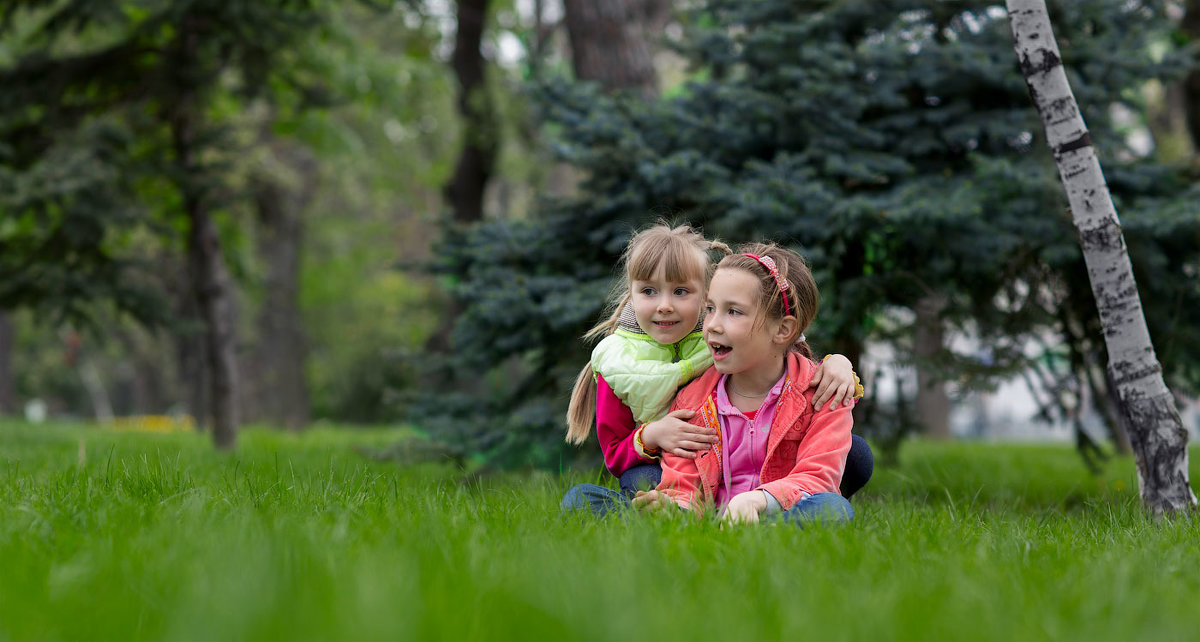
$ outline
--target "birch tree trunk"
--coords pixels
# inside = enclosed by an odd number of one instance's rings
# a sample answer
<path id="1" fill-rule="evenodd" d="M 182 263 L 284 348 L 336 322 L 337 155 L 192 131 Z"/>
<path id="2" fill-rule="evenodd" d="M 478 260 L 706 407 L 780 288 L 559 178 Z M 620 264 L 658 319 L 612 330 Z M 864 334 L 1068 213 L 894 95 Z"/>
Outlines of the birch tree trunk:
<path id="1" fill-rule="evenodd" d="M 1197 500 L 1189 485 L 1187 435 L 1164 379 L 1150 339 L 1118 218 L 1085 124 L 1066 77 L 1044 0 L 1006 0 L 1018 61 L 1042 121 L 1068 197 L 1100 317 L 1109 358 L 1108 368 L 1116 388 L 1118 405 L 1128 421 L 1129 436 L 1136 460 L 1142 501 L 1145 507 L 1159 514 L 1196 506 Z"/>

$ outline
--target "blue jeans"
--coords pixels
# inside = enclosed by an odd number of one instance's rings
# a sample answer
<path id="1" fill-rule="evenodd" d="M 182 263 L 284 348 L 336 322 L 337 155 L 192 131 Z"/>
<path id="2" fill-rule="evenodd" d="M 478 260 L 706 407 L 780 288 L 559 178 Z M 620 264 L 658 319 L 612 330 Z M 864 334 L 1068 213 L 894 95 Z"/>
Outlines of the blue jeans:
<path id="1" fill-rule="evenodd" d="M 851 449 L 848 454 L 843 476 L 840 486 L 840 492 L 843 497 L 849 499 L 868 482 L 873 473 L 873 453 L 865 439 L 858 435 L 852 435 Z M 625 497 L 632 498 L 637 490 L 647 490 L 655 488 L 661 480 L 661 469 L 658 463 L 639 465 L 629 469 L 619 477 L 619 486 Z"/>
<path id="2" fill-rule="evenodd" d="M 781 513 L 767 517 L 764 521 L 780 521 L 801 525 L 809 523 L 827 523 L 850 522 L 855 516 L 854 510 L 850 502 L 837 493 L 828 492 L 816 494 L 802 500 L 790 509 Z M 579 484 L 569 489 L 562 500 L 561 511 L 566 512 L 588 509 L 595 515 L 601 517 L 632 508 L 632 503 L 629 497 L 615 490 L 593 484 Z"/>
<path id="3" fill-rule="evenodd" d="M 622 494 L 631 499 L 638 490 L 650 490 L 656 488 L 661 480 L 662 471 L 659 463 L 636 465 L 619 476 L 619 485 Z"/>
<path id="4" fill-rule="evenodd" d="M 852 434 L 852 441 L 851 448 L 848 454 L 843 476 L 840 485 L 840 494 L 848 500 L 869 481 L 873 473 L 873 452 L 865 439 L 857 434 Z"/>

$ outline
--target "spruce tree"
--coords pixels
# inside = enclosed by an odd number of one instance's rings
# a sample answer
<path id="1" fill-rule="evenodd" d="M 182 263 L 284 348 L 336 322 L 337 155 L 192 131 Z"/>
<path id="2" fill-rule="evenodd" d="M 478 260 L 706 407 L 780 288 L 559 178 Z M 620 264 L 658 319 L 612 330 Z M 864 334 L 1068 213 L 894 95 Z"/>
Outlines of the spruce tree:
<path id="1" fill-rule="evenodd" d="M 794 246 L 812 261 L 823 296 L 817 323 L 808 334 L 817 351 L 859 356 L 867 339 L 890 341 L 904 354 L 910 345 L 902 313 L 933 293 L 945 298 L 940 317 L 948 328 L 970 332 L 988 346 L 990 357 L 942 351 L 936 362 L 945 377 L 973 383 L 1029 367 L 1024 348 L 1031 337 L 1057 336 L 1085 356 L 1067 374 L 1083 383 L 1087 362 L 1103 364 L 1103 346 L 1089 322 L 1095 315 L 1073 230 L 1015 60 L 1004 8 L 982 2 L 927 2 L 880 0 L 859 3 L 709 0 L 685 16 L 685 36 L 678 48 L 693 64 L 692 80 L 654 101 L 635 94 L 607 95 L 592 85 L 559 79 L 543 82 L 536 96 L 555 135 L 555 153 L 583 171 L 579 197 L 546 202 L 534 219 L 485 223 L 445 254 L 466 311 L 457 324 L 457 349 L 469 371 L 503 367 L 507 377 L 457 406 L 446 428 L 512 460 L 557 461 L 568 377 L 587 360 L 588 348 L 577 338 L 599 317 L 620 251 L 632 231 L 662 217 L 691 222 L 728 241 L 772 239 Z M 1147 80 L 1184 71 L 1184 60 L 1171 51 L 1156 60 L 1149 45 L 1161 41 L 1166 27 L 1162 3 L 1089 0 L 1055 5 L 1055 24 L 1087 120 L 1113 162 L 1110 181 L 1123 206 L 1136 270 L 1139 246 L 1165 280 L 1145 280 L 1148 318 L 1180 301 L 1197 301 L 1197 288 L 1184 280 L 1179 264 L 1196 269 L 1196 249 L 1181 249 L 1180 237 L 1200 230 L 1196 214 L 1177 206 L 1185 186 L 1171 170 L 1130 155 L 1110 114 L 1117 104 L 1139 114 L 1136 89 Z M 1195 334 L 1176 327 L 1182 350 L 1161 352 L 1171 373 L 1196 372 Z"/>

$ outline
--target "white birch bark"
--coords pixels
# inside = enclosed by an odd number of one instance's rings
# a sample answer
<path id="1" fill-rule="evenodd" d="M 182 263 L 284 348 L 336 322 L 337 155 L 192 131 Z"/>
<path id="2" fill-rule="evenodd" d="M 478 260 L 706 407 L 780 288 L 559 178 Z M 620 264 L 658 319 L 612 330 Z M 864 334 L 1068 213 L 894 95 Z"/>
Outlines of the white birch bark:
<path id="1" fill-rule="evenodd" d="M 1118 217 L 1080 110 L 1069 86 L 1044 0 L 1006 0 L 1018 60 L 1033 100 L 1041 118 L 1066 191 L 1100 316 L 1109 358 L 1108 367 L 1118 395 L 1119 406 L 1128 419 L 1129 437 L 1137 462 L 1139 486 L 1144 506 L 1158 514 L 1196 506 L 1197 500 L 1189 485 L 1187 435 L 1164 379 L 1150 339 Z"/>

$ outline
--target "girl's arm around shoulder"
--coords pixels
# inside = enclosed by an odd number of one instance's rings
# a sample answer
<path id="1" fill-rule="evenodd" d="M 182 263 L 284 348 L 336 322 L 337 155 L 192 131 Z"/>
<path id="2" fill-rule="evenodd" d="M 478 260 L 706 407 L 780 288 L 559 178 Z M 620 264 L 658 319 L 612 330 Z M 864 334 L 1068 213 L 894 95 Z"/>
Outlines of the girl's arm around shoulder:
<path id="1" fill-rule="evenodd" d="M 810 382 L 809 386 L 817 389 L 813 402 L 814 407 L 821 407 L 829 403 L 836 405 L 851 405 L 853 401 L 863 396 L 863 389 L 851 362 L 845 356 L 838 354 L 830 354 L 816 364 L 817 369 Z"/>
<path id="2" fill-rule="evenodd" d="M 851 444 L 851 431 L 853 423 L 852 406 L 837 406 L 832 411 L 826 406 L 806 414 L 797 421 L 805 421 L 809 424 L 797 448 L 791 470 L 787 475 L 779 479 L 763 484 L 758 488 L 765 490 L 778 500 L 783 510 L 788 510 L 805 496 L 823 492 L 838 492 Z M 812 394 L 810 390 L 805 396 L 811 399 Z"/>

